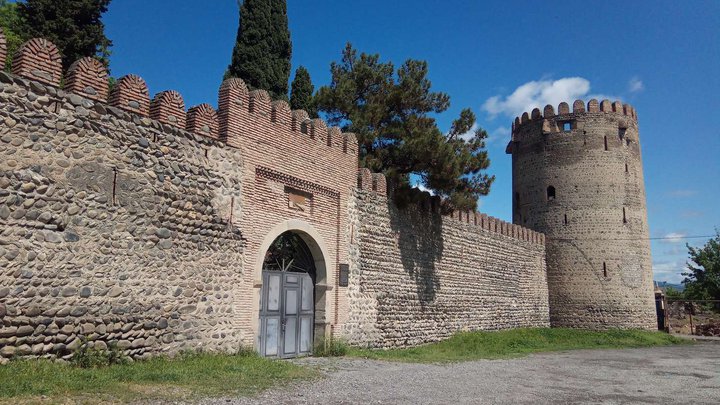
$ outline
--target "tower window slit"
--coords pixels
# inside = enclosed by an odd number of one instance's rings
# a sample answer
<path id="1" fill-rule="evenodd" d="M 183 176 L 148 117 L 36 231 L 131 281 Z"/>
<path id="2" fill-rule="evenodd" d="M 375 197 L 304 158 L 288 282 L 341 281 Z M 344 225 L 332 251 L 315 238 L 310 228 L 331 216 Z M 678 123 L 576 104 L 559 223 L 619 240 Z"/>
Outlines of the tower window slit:
<path id="1" fill-rule="evenodd" d="M 568 221 L 567 214 L 564 214 L 564 224 L 567 225 L 568 223 Z"/>
<path id="2" fill-rule="evenodd" d="M 607 151 L 608 151 L 608 141 L 607 136 L 604 136 L 604 150 Z"/>
<path id="3" fill-rule="evenodd" d="M 627 223 L 626 210 L 623 206 L 623 223 L 625 224 Z"/>
<path id="4" fill-rule="evenodd" d="M 603 274 L 606 279 L 608 276 L 606 262 L 603 262 Z"/>
<path id="5" fill-rule="evenodd" d="M 548 201 L 553 200 L 555 199 L 556 195 L 556 191 L 554 186 L 548 186 L 547 191 L 547 197 Z"/>
<path id="6" fill-rule="evenodd" d="M 625 163 L 625 172 L 627 173 L 629 172 L 629 168 L 627 163 Z"/>

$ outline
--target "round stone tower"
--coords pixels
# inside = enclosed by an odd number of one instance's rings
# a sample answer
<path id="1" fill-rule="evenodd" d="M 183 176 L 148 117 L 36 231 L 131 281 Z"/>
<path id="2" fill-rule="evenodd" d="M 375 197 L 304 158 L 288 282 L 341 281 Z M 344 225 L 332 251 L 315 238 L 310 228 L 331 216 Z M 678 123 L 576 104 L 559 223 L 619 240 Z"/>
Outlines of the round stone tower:
<path id="1" fill-rule="evenodd" d="M 656 328 L 656 321 L 644 183 L 636 112 L 631 106 L 617 102 L 590 100 L 587 106 L 580 100 L 573 102 L 572 113 L 567 102 L 559 104 L 557 114 L 552 105 L 515 119 L 507 153 L 512 154 L 513 180 L 513 219 L 515 223 L 545 234 L 551 322 L 553 326 L 599 329 L 608 328 Z"/>

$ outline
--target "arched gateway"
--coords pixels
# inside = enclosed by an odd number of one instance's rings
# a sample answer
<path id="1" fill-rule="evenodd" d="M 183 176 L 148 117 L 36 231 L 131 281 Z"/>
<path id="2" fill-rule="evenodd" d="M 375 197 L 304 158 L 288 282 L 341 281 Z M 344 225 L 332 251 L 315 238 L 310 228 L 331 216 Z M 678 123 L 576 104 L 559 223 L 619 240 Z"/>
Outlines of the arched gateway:
<path id="1" fill-rule="evenodd" d="M 298 229 L 292 229 L 285 231 L 275 238 L 264 251 L 261 270 L 262 274 L 262 286 L 260 294 L 258 337 L 258 350 L 262 356 L 286 358 L 308 355 L 312 353 L 315 336 L 315 320 L 324 317 L 325 309 L 324 294 L 318 290 L 318 283 L 325 281 L 325 262 L 320 242 L 308 233 Z"/>

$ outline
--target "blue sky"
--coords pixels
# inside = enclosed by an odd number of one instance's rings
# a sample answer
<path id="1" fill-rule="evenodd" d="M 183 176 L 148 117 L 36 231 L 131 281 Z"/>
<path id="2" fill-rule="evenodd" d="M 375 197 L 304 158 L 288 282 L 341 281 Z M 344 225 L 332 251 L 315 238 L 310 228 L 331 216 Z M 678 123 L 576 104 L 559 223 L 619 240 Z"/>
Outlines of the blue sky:
<path id="1" fill-rule="evenodd" d="M 638 111 L 648 202 L 650 236 L 678 238 L 652 242 L 655 279 L 678 282 L 687 256 L 683 236 L 713 235 L 720 218 L 720 1 L 610 1 L 581 3 L 576 1 L 465 1 L 377 0 L 351 1 L 288 0 L 288 10 L 293 43 L 293 69 L 303 64 L 310 72 L 316 87 L 329 82 L 329 62 L 339 59 L 344 44 L 349 41 L 361 51 L 376 53 L 398 65 L 408 58 L 428 60 L 434 90 L 449 93 L 453 106 L 438 121 L 446 129 L 462 108 L 470 107 L 478 114 L 479 124 L 491 134 L 488 148 L 492 163 L 489 171 L 498 177 L 489 196 L 481 199 L 481 211 L 506 220 L 511 220 L 511 186 L 510 157 L 504 153 L 512 118 L 526 109 L 599 95 L 618 98 L 635 106 Z M 111 67 L 114 77 L 135 72 L 148 82 L 151 94 L 172 88 L 182 93 L 188 107 L 204 102 L 216 104 L 217 90 L 231 54 L 239 21 L 236 0 L 192 1 L 188 0 L 114 0 L 104 19 L 108 37 L 113 40 Z M 691 244 L 703 244 L 706 239 L 691 239 Z"/>

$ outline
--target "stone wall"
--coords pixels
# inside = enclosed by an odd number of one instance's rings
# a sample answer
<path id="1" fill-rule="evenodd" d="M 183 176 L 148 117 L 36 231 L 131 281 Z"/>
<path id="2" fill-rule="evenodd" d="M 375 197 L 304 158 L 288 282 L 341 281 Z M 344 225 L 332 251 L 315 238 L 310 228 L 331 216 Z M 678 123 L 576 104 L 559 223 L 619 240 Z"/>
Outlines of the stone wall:
<path id="1" fill-rule="evenodd" d="M 374 347 L 406 347 L 444 339 L 459 331 L 472 330 L 492 330 L 523 327 L 549 327 L 544 241 L 541 235 L 483 215 L 471 213 L 442 216 L 429 204 L 398 209 L 388 198 L 368 190 L 359 190 L 349 206 L 351 242 L 350 247 L 351 262 L 348 295 L 349 305 L 348 320 L 343 327 L 343 335 L 353 344 Z"/>
<path id="2" fill-rule="evenodd" d="M 648 226 L 637 114 L 631 106 L 617 102 L 590 100 L 587 105 L 579 99 L 573 103 L 572 112 L 568 103 L 561 103 L 556 114 L 553 106 L 547 106 L 541 114 L 539 108 L 515 121 L 512 141 L 508 147 L 513 159 L 513 204 L 514 222 L 547 235 L 548 280 L 550 296 L 551 321 L 553 325 L 587 328 L 643 328 L 652 329 L 656 327 Z"/>
<path id="3" fill-rule="evenodd" d="M 385 177 L 364 169 L 357 173 L 358 146 L 355 136 L 310 119 L 304 111 L 291 111 L 284 101 L 272 101 L 264 90 L 249 91 L 240 79 L 228 79 L 220 86 L 217 110 L 207 103 L 186 110 L 181 94 L 164 90 L 150 99 L 145 80 L 132 74 L 120 78 L 110 91 L 104 66 L 89 58 L 78 61 L 63 75 L 56 46 L 46 40 L 33 39 L 17 50 L 12 73 L 0 73 L 0 361 L 16 355 L 67 359 L 84 341 L 102 349 L 114 344 L 135 358 L 187 349 L 232 351 L 257 342 L 262 263 L 270 243 L 285 230 L 298 233 L 310 248 L 316 267 L 315 310 L 315 338 L 340 335 L 355 344 L 379 347 L 404 347 L 443 339 L 459 331 L 548 326 L 548 293 L 545 266 L 545 235 L 474 212 L 459 212 L 441 217 L 436 200 L 399 210 L 388 200 Z M 349 286 L 339 286 L 339 267 L 349 264 Z"/>
<path id="4" fill-rule="evenodd" d="M 36 82 L 0 73 L 0 352 L 5 358 L 15 354 L 65 358 L 86 339 L 99 348 L 114 343 L 134 357 L 186 348 L 237 349 L 243 341 L 252 341 L 252 334 L 237 327 L 239 316 L 235 303 L 241 294 L 244 242 L 239 228 L 230 223 L 230 217 L 240 217 L 238 204 L 231 213 L 231 199 L 242 191 L 236 172 L 243 166 L 239 151 L 211 139 L 202 137 Z"/>

